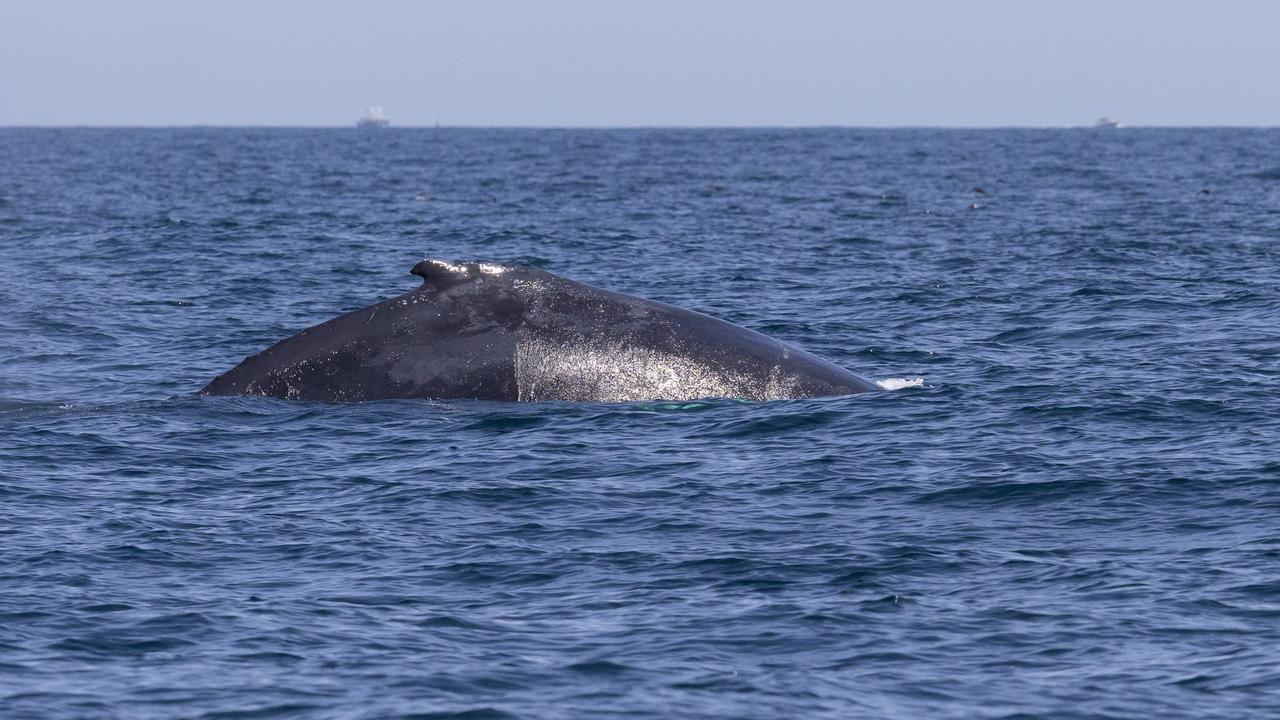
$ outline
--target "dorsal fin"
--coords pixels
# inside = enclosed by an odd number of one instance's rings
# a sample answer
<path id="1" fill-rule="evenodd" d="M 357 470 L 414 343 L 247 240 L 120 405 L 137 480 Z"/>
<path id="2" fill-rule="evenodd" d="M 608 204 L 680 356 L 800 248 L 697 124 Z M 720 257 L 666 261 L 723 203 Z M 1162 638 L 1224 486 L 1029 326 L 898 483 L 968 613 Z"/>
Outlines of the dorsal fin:
<path id="1" fill-rule="evenodd" d="M 425 284 L 429 284 L 445 286 L 459 282 L 473 276 L 470 266 L 455 264 L 440 259 L 427 258 L 416 264 L 411 270 L 411 274 L 417 275 L 423 278 Z"/>
<path id="2" fill-rule="evenodd" d="M 457 283 L 476 278 L 482 275 L 499 275 L 505 272 L 508 268 L 504 266 L 495 264 L 471 262 L 467 263 L 451 263 L 440 259 L 428 258 L 416 264 L 411 270 L 411 274 L 417 275 L 423 278 L 424 283 L 443 288 Z"/>

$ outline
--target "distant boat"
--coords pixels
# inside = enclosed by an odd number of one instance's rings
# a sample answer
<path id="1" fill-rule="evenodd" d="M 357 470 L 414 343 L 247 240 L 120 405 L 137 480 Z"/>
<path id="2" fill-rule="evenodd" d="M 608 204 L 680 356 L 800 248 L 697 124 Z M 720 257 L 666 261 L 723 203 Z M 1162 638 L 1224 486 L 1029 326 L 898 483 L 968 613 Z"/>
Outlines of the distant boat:
<path id="1" fill-rule="evenodd" d="M 1120 127 L 1120 122 L 1114 118 L 1108 117 L 1101 117 L 1094 125 L 1095 128 L 1100 129 L 1115 129 Z"/>
<path id="2" fill-rule="evenodd" d="M 359 128 L 385 128 L 389 126 L 389 120 L 385 115 L 383 107 L 379 106 L 369 106 L 364 116 L 359 119 L 355 125 Z"/>

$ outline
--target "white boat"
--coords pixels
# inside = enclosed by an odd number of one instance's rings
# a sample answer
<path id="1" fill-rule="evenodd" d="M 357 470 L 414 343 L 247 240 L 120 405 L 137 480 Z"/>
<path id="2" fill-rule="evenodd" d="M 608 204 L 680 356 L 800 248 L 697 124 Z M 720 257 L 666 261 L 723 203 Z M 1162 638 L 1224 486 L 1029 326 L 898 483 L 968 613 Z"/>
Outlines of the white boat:
<path id="1" fill-rule="evenodd" d="M 1121 126 L 1120 125 L 1119 121 L 1110 117 L 1101 117 L 1094 125 L 1095 128 L 1102 129 L 1115 129 Z"/>
<path id="2" fill-rule="evenodd" d="M 382 106 L 368 106 L 366 114 L 357 121 L 356 126 L 360 128 L 385 128 L 389 126 L 389 120 L 386 116 Z"/>

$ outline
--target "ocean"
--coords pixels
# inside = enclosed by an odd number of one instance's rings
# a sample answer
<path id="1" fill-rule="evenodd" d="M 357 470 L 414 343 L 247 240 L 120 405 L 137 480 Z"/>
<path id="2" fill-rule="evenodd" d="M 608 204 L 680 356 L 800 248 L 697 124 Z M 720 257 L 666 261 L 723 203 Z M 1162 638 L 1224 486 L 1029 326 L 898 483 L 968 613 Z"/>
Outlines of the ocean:
<path id="1" fill-rule="evenodd" d="M 1242 718 L 1280 713 L 1280 129 L 385 129 L 6 129 L 0 129 L 0 708 L 4 718 L 1048 718 Z M 527 264 L 602 287 L 702 311 L 806 348 L 892 390 L 812 400 L 594 404 L 392 401 L 342 405 L 194 395 L 213 376 L 297 330 L 418 286 L 408 270 L 423 257 Z"/>

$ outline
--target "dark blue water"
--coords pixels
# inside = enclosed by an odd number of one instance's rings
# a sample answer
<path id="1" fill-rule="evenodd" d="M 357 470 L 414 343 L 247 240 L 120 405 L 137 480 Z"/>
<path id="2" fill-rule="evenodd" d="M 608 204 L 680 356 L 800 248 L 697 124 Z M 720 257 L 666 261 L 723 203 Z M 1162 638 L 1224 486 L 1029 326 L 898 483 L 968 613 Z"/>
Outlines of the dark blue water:
<path id="1" fill-rule="evenodd" d="M 0 130 L 0 708 L 3 718 L 748 718 L 1257 717 L 1280 709 L 1280 130 L 387 130 L 5 130 Z M 344 405 L 191 396 L 214 375 L 295 330 L 417 286 L 407 270 L 424 256 L 526 263 L 590 283 L 703 311 L 797 344 L 899 391 L 803 401 L 601 405 L 390 402 Z"/>

